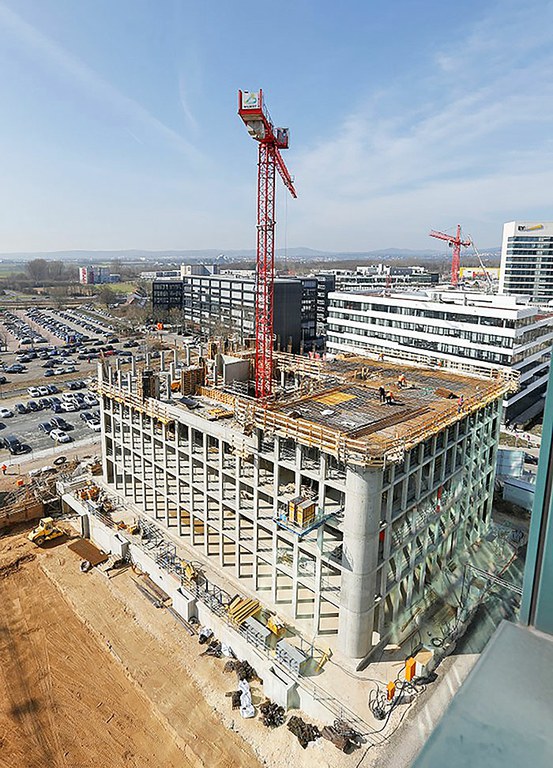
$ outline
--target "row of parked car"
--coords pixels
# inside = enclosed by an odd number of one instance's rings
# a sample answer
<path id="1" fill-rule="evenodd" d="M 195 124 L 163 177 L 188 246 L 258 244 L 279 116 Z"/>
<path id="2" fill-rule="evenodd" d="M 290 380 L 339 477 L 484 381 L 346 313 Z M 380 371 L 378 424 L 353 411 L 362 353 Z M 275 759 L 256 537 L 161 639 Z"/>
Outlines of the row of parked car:
<path id="1" fill-rule="evenodd" d="M 59 311 L 58 314 L 63 318 L 78 325 L 91 332 L 107 337 L 111 335 L 114 329 L 112 325 L 105 324 L 101 325 L 82 312 L 71 309 L 64 311 Z"/>
<path id="2" fill-rule="evenodd" d="M 91 337 L 60 320 L 55 319 L 46 311 L 37 308 L 33 308 L 27 311 L 27 316 L 34 322 L 60 339 L 66 342 L 82 343 L 91 339 Z"/>
<path id="3" fill-rule="evenodd" d="M 24 345 L 39 344 L 47 343 L 46 339 L 40 335 L 28 324 L 17 315 L 9 310 L 5 310 L 3 314 L 3 322 L 7 330 Z"/>

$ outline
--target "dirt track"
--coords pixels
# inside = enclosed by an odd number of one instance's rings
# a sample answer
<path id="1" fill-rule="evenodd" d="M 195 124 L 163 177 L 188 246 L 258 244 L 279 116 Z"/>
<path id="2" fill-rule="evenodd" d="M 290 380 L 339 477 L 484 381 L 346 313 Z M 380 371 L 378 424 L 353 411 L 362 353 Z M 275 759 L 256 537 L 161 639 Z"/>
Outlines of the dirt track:
<path id="1" fill-rule="evenodd" d="M 144 669 L 147 682 L 164 697 L 168 671 L 180 698 L 180 720 L 187 719 L 187 729 L 180 728 L 179 719 L 169 720 L 142 685 L 138 685 L 117 658 L 81 620 L 41 566 L 47 564 L 86 585 L 86 578 L 78 573 L 78 562 L 63 544 L 42 552 L 28 542 L 24 533 L 0 539 L 0 593 L 2 597 L 0 622 L 0 768 L 95 768 L 99 766 L 145 768 L 171 768 L 209 765 L 216 768 L 259 765 L 252 751 L 237 734 L 226 729 L 183 669 L 164 670 L 163 648 L 142 647 L 142 653 L 149 657 Z M 126 617 L 133 629 L 126 640 L 143 641 L 137 627 Z M 157 680 L 154 655 L 157 650 L 160 668 Z"/>

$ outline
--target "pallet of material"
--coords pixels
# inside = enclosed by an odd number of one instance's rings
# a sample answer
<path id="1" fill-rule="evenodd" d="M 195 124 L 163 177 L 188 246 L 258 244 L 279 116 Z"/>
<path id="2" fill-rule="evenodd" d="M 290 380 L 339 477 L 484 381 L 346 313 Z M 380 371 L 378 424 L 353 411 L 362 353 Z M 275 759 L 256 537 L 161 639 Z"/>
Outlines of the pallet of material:
<path id="1" fill-rule="evenodd" d="M 233 622 L 240 626 L 246 619 L 254 615 L 258 611 L 260 606 L 259 601 L 253 599 L 243 598 L 236 594 L 235 596 L 227 607 L 228 616 Z"/>
<path id="2" fill-rule="evenodd" d="M 96 566 L 107 561 L 110 555 L 104 553 L 89 541 L 84 539 L 80 539 L 70 544 L 68 548 L 73 551 L 83 560 L 90 562 L 92 566 Z"/>

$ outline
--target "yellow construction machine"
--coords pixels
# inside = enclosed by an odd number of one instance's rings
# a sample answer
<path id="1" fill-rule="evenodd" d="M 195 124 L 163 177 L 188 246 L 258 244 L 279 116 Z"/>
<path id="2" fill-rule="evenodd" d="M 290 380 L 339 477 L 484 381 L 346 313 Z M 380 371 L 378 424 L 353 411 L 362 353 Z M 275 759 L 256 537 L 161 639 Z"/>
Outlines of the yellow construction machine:
<path id="1" fill-rule="evenodd" d="M 30 532 L 27 539 L 40 546 L 46 541 L 54 539 L 64 535 L 63 531 L 55 526 L 51 517 L 41 518 L 39 525 Z"/>

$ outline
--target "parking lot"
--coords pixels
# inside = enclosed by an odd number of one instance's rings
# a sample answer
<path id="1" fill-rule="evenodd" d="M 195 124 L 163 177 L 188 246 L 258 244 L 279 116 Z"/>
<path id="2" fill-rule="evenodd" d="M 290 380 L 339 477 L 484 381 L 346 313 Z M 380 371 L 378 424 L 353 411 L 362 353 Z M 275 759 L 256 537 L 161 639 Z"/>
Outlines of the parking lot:
<path id="1" fill-rule="evenodd" d="M 84 402 L 82 397 L 94 394 L 98 361 L 115 357 L 123 370 L 127 370 L 133 356 L 139 361 L 145 358 L 146 343 L 143 339 L 129 338 L 130 331 L 123 338 L 110 317 L 89 309 L 73 308 L 35 308 L 0 310 L 0 329 L 8 342 L 8 349 L 0 353 L 0 464 L 4 463 L 10 468 L 43 459 L 50 464 L 57 455 L 72 451 L 82 445 L 94 450 L 100 443 L 98 404 L 93 401 Z M 63 401 L 69 392 L 77 394 L 80 402 L 75 401 L 76 411 L 67 410 Z M 52 418 L 65 419 L 66 424 L 52 424 Z M 47 400 L 54 397 L 54 410 Z M 53 391 L 47 392 L 43 387 L 53 387 Z M 60 427 L 66 435 L 55 432 Z M 159 356 L 159 352 L 152 352 L 153 357 Z M 34 410 L 28 409 L 29 401 Z"/>
<path id="2" fill-rule="evenodd" d="M 84 389 L 79 391 L 81 398 L 78 409 L 69 411 L 65 407 L 77 408 L 77 406 L 65 406 L 60 396 L 55 396 L 56 410 L 52 409 L 49 398 L 43 398 L 20 400 L 21 404 L 26 407 L 30 400 L 39 410 L 30 410 L 26 413 L 18 413 L 17 403 L 13 402 L 3 404 L 0 411 L 0 443 L 6 443 L 6 438 L 13 436 L 18 440 L 22 447 L 21 453 L 11 454 L 6 445 L 0 446 L 0 458 L 7 464 L 21 461 L 21 457 L 32 458 L 34 454 L 85 440 L 92 443 L 99 441 L 99 408 L 93 394 Z M 88 395 L 86 403 L 84 398 L 85 394 Z"/>

